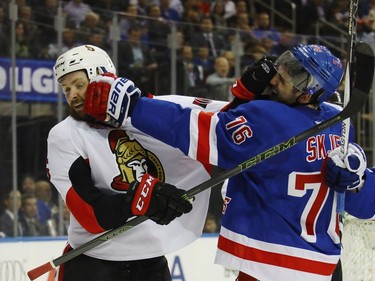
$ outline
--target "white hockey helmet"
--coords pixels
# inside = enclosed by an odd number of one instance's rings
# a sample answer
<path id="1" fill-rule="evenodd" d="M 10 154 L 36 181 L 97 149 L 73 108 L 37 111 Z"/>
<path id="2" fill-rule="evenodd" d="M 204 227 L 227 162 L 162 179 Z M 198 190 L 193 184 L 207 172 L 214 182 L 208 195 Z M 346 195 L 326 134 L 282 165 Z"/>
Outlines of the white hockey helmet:
<path id="1" fill-rule="evenodd" d="M 105 51 L 98 47 L 91 45 L 83 45 L 71 49 L 59 56 L 55 64 L 54 69 L 55 79 L 59 82 L 63 76 L 72 72 L 80 70 L 85 70 L 90 81 L 92 81 L 94 77 L 102 73 L 109 72 L 116 74 L 116 69 L 109 55 Z"/>

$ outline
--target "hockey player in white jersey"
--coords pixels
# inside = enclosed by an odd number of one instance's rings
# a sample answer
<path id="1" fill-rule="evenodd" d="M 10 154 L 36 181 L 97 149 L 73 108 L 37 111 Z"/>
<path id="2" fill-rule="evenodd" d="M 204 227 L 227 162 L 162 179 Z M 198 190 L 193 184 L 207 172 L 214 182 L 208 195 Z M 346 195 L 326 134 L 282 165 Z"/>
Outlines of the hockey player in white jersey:
<path id="1" fill-rule="evenodd" d="M 216 263 L 241 271 L 237 280 L 285 281 L 297 280 L 330 281 L 340 256 L 340 246 L 338 218 L 336 211 L 336 194 L 333 189 L 329 189 L 322 178 L 321 171 L 322 163 L 329 152 L 339 146 L 341 131 L 341 125 L 334 126 L 257 165 L 244 172 L 229 179 L 216 258 Z M 337 114 L 340 108 L 324 102 L 339 86 L 343 73 L 343 63 L 325 47 L 318 45 L 298 45 L 290 51 L 284 53 L 276 60 L 275 67 L 277 74 L 270 80 L 269 100 L 256 100 L 242 104 L 225 112 L 209 113 L 198 110 L 185 108 L 173 103 L 129 96 L 116 104 L 123 109 L 121 114 L 115 114 L 106 110 L 108 120 L 120 120 L 130 114 L 133 126 L 177 148 L 194 159 L 205 159 L 211 164 L 226 169 L 230 169 L 263 151 Z M 234 87 L 251 96 L 245 81 L 237 81 Z M 109 99 L 114 96 L 112 88 L 109 92 Z"/>
<path id="2" fill-rule="evenodd" d="M 99 281 L 170 281 L 171 277 L 165 255 L 185 246 L 192 242 L 201 235 L 208 206 L 209 192 L 205 192 L 196 196 L 193 211 L 191 203 L 180 196 L 183 191 L 209 179 L 209 167 L 187 157 L 180 151 L 150 137 L 134 128 L 125 120 L 120 128 L 115 129 L 84 114 L 84 102 L 88 85 L 98 74 L 107 72 L 116 73 L 115 68 L 107 53 L 95 46 L 85 45 L 71 49 L 57 59 L 54 69 L 56 79 L 62 87 L 72 114 L 51 129 L 48 138 L 47 170 L 52 183 L 57 189 L 71 212 L 67 251 L 88 242 L 106 231 L 120 226 L 136 215 L 145 215 L 151 219 L 128 231 L 125 235 L 120 235 L 71 260 L 60 267 L 59 280 L 68 281 L 82 280 Z M 220 102 L 207 104 L 205 100 L 187 97 L 178 100 L 186 106 L 216 111 L 227 103 Z M 140 94 L 139 90 L 130 80 L 120 79 L 115 89 L 123 96 Z M 101 77 L 104 79 L 115 80 L 113 75 Z M 86 104 L 94 109 L 101 104 Z M 107 83 L 94 83 L 98 87 Z M 99 95 L 99 91 L 96 87 L 94 94 Z M 172 95 L 165 99 L 175 99 Z"/>

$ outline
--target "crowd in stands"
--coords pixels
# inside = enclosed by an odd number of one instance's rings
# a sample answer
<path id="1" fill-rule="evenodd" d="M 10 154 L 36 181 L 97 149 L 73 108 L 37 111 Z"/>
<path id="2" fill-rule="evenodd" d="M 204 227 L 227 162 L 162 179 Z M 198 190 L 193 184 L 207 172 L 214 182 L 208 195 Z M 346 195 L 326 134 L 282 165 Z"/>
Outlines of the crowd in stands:
<path id="1" fill-rule="evenodd" d="M 216 59 L 229 52 L 241 53 L 241 70 L 262 55 L 279 55 L 296 43 L 315 34 L 316 25 L 321 19 L 346 29 L 348 14 L 348 3 L 344 0 L 292 0 L 297 6 L 296 30 L 292 30 L 290 24 L 276 19 L 271 27 L 270 11 L 261 5 L 257 5 L 257 1 L 239 0 L 130 0 L 126 1 L 114 0 L 73 0 L 61 2 L 57 0 L 16 0 L 18 11 L 18 19 L 15 24 L 15 50 L 17 59 L 26 59 L 55 60 L 60 53 L 80 44 L 93 44 L 101 47 L 111 54 L 113 35 L 111 28 L 115 14 L 118 15 L 117 24 L 119 29 L 118 56 L 118 73 L 126 76 L 133 80 L 143 89 L 164 93 L 170 91 L 170 81 L 160 77 L 169 77 L 170 69 L 170 46 L 168 40 L 172 24 L 177 25 L 178 39 L 177 93 L 194 95 L 209 92 L 218 85 L 207 84 L 207 77 L 217 72 Z M 358 33 L 370 40 L 374 41 L 375 14 L 375 0 L 370 0 L 359 1 L 359 10 Z M 9 7 L 10 0 L 0 2 L 0 57 L 9 57 L 11 53 Z M 55 17 L 58 13 L 59 4 L 62 11 L 63 24 L 62 39 L 62 50 L 58 48 Z M 222 72 L 218 76 L 224 76 L 221 87 L 225 92 L 234 78 L 233 68 Z M 283 11 L 287 5 L 284 1 L 275 1 L 277 11 Z M 234 49 L 233 43 L 236 33 L 240 36 L 241 48 Z M 220 93 L 219 98 L 228 97 L 227 93 Z M 188 54 L 191 47 L 192 55 Z M 332 35 L 327 31 L 327 36 Z"/>
<path id="2" fill-rule="evenodd" d="M 32 176 L 26 175 L 22 180 L 19 189 L 15 191 L 12 189 L 5 192 L 3 198 L 3 204 L 0 213 L 0 238 L 17 236 L 24 237 L 49 236 L 67 235 L 67 230 L 69 223 L 70 214 L 66 206 L 63 206 L 62 215 L 62 233 L 59 233 L 59 223 L 60 217 L 58 213 L 58 203 L 55 195 L 53 196 L 56 192 L 50 182 L 44 179 L 35 180 Z"/>
<path id="3" fill-rule="evenodd" d="M 177 27 L 176 93 L 225 100 L 230 100 L 230 86 L 236 80 L 235 57 L 240 51 L 240 66 L 242 70 L 263 56 L 278 56 L 298 42 L 307 42 L 314 36 L 316 25 L 321 24 L 321 20 L 327 21 L 346 31 L 348 19 L 348 0 L 294 0 L 297 8 L 296 30 L 293 31 L 289 25 L 277 20 L 271 26 L 271 13 L 256 1 L 238 0 L 98 0 L 73 0 L 61 2 L 57 0 L 16 0 L 18 11 L 18 18 L 15 23 L 15 51 L 17 59 L 55 60 L 61 52 L 82 44 L 94 44 L 112 53 L 113 39 L 112 24 L 116 12 L 118 16 L 119 39 L 118 44 L 118 75 L 132 79 L 142 90 L 160 94 L 170 93 L 170 83 L 171 59 L 169 36 L 173 24 Z M 18 236 L 56 235 L 58 222 L 56 201 L 51 200 L 51 191 L 52 187 L 48 181 L 24 180 L 24 184 L 15 195 L 12 190 L 3 195 L 4 201 L 0 221 L 0 236 L 14 236 L 13 222 L 15 206 L 19 213 Z M 375 45 L 375 0 L 359 0 L 358 21 L 358 37 Z M 11 0 L 0 1 L 0 57 L 11 57 L 11 22 L 8 11 Z M 59 50 L 55 18 L 58 13 L 59 4 L 61 5 L 64 22 L 62 34 L 62 50 Z M 275 1 L 278 10 L 282 12 L 286 5 L 284 1 Z M 240 39 L 240 48 L 233 46 L 237 35 Z M 332 36 L 327 30 L 326 36 Z M 217 231 L 217 225 L 211 228 Z"/>

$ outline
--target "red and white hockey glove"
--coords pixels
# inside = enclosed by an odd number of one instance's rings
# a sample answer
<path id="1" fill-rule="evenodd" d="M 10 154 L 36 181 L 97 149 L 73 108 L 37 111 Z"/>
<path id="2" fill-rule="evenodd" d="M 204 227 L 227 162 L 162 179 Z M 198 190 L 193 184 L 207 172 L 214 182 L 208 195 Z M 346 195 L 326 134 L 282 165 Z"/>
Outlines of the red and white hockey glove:
<path id="1" fill-rule="evenodd" d="M 185 192 L 185 190 L 179 189 L 172 185 L 160 182 L 157 178 L 155 178 L 148 174 L 145 174 L 142 178 L 141 182 L 135 181 L 130 184 L 127 196 L 127 200 L 130 204 L 130 208 L 133 215 L 140 216 L 144 215 L 155 222 L 162 225 L 168 224 L 177 217 L 179 217 L 183 214 L 190 212 L 192 209 L 192 205 L 188 199 L 182 198 L 182 196 Z"/>
<path id="2" fill-rule="evenodd" d="M 367 165 L 366 155 L 365 154 L 361 147 L 353 143 L 349 143 L 348 152 L 344 158 L 339 147 L 335 149 L 329 153 L 324 173 L 324 175 L 327 186 L 338 192 L 344 192 L 348 190 L 353 191 L 359 191 L 362 187 L 364 183 L 365 179 L 365 172 Z"/>
<path id="3" fill-rule="evenodd" d="M 87 89 L 84 105 L 84 112 L 92 117 L 113 127 L 119 128 L 126 117 L 130 116 L 132 108 L 141 94 L 141 92 L 134 84 L 131 80 L 121 77 L 117 77 L 111 73 L 106 73 L 96 77 L 93 82 L 90 83 Z"/>

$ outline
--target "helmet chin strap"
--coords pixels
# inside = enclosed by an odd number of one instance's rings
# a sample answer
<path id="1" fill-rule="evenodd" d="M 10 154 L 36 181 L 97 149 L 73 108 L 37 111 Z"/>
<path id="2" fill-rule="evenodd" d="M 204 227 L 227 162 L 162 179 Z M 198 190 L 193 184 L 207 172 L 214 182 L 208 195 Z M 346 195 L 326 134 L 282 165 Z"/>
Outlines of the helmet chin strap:
<path id="1" fill-rule="evenodd" d="M 303 105 L 312 107 L 317 108 L 319 107 L 318 96 L 320 96 L 321 95 L 310 94 L 304 93 L 302 93 L 297 97 L 296 102 L 292 105 Z M 307 101 L 305 102 L 300 102 L 301 97 L 305 95 L 308 95 L 309 97 Z"/>

